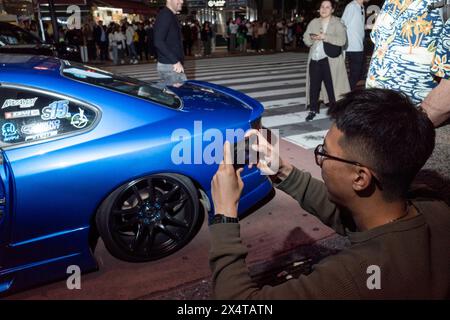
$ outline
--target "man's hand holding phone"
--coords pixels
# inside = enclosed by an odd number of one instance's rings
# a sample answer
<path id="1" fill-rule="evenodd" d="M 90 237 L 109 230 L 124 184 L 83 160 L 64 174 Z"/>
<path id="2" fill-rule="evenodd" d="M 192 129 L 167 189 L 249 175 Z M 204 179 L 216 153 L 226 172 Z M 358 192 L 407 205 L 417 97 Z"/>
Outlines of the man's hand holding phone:
<path id="1" fill-rule="evenodd" d="M 325 38 L 325 37 L 324 33 L 317 34 L 313 33 L 311 33 L 309 34 L 311 39 L 315 41 L 324 40 Z"/>
<path id="2" fill-rule="evenodd" d="M 220 163 L 219 168 L 212 180 L 211 184 L 212 192 L 211 190 L 215 212 L 233 218 L 237 217 L 239 201 L 244 185 L 240 175 L 244 168 L 234 169 L 230 144 L 227 140 L 224 145 L 224 149 L 223 153 L 224 157 L 223 161 Z"/>
<path id="3" fill-rule="evenodd" d="M 275 181 L 283 180 L 287 178 L 294 168 L 290 163 L 283 161 L 278 152 L 266 139 L 259 130 L 254 129 L 248 131 L 245 135 L 245 139 L 238 145 L 231 146 L 229 142 L 225 142 L 223 152 L 224 158 L 219 167 L 211 182 L 211 191 L 216 214 L 219 213 L 232 218 L 237 217 L 239 200 L 244 186 L 241 175 L 245 165 L 251 168 L 255 165 L 263 173 Z M 235 155 L 240 151 L 245 150 L 244 164 L 239 164 L 239 157 Z M 251 151 L 255 152 L 257 156 L 252 156 Z"/>
<path id="4" fill-rule="evenodd" d="M 257 144 L 252 144 L 250 147 L 259 154 L 257 162 L 250 163 L 248 168 L 252 168 L 255 164 L 258 169 L 266 175 L 284 180 L 292 171 L 293 169 L 292 165 L 282 159 L 279 154 L 277 149 L 272 146 L 267 140 L 260 131 L 254 129 L 248 131 L 245 135 L 246 139 L 256 135 L 257 137 Z"/>

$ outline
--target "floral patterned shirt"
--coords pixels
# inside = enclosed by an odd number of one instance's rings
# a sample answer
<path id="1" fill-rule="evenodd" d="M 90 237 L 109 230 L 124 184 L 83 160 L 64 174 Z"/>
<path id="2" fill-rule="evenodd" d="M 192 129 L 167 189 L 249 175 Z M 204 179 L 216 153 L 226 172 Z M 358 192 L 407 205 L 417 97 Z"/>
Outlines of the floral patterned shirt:
<path id="1" fill-rule="evenodd" d="M 439 9 L 428 10 L 428 6 L 438 0 L 386 0 L 380 12 L 371 34 L 371 38 L 375 45 L 366 83 L 366 87 L 387 88 L 402 91 L 410 97 L 414 103 L 420 103 L 437 84 L 436 77 L 450 79 L 450 22 L 444 24 Z"/>

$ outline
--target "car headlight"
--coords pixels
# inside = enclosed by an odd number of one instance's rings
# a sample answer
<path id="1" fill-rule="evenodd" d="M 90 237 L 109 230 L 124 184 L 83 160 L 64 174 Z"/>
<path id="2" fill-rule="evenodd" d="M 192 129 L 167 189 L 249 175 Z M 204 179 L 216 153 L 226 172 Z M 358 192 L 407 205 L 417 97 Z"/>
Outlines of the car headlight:
<path id="1" fill-rule="evenodd" d="M 78 52 L 78 48 L 73 46 L 67 46 L 66 49 L 67 52 L 74 53 Z"/>

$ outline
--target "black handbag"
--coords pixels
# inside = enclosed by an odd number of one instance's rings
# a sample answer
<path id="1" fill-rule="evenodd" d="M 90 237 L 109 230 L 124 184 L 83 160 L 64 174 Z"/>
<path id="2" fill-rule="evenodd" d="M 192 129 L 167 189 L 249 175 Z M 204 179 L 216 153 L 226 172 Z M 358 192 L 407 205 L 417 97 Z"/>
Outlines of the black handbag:
<path id="1" fill-rule="evenodd" d="M 327 42 L 323 42 L 323 44 L 324 50 L 327 56 L 331 58 L 335 58 L 341 55 L 342 51 L 342 47 L 341 46 L 337 46 Z"/>

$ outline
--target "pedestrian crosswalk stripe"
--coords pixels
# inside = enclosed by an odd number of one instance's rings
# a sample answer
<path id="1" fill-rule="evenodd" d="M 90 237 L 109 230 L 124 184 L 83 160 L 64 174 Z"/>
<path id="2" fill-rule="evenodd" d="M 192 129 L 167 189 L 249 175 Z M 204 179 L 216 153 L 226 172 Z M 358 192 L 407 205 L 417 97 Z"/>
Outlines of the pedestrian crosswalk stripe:
<path id="1" fill-rule="evenodd" d="M 199 74 L 193 75 L 186 73 L 190 80 L 198 80 L 211 82 L 215 83 L 219 80 L 237 80 L 237 78 L 246 79 L 247 82 L 249 78 L 250 79 L 256 79 L 257 76 L 280 75 L 304 75 L 305 70 L 297 69 L 290 69 L 289 71 L 282 69 L 283 70 L 279 70 L 259 71 L 250 73 L 248 72 L 244 74 L 240 74 L 237 72 L 230 74 L 215 73 L 215 75 L 211 76 L 203 76 Z M 141 77 L 135 77 L 141 80 L 148 81 L 158 81 L 160 76 L 156 75 L 151 76 Z M 134 77 L 131 73 L 129 76 Z"/>
<path id="2" fill-rule="evenodd" d="M 263 102 L 262 104 L 266 110 L 270 110 L 270 109 L 287 107 L 289 106 L 301 104 L 305 104 L 306 102 L 306 98 L 304 97 L 296 97 L 298 98 L 294 98 L 279 100 L 275 100 Z"/>
<path id="3" fill-rule="evenodd" d="M 306 122 L 306 118 L 309 112 L 310 111 L 302 111 L 288 114 L 273 116 L 269 116 L 263 117 L 262 122 L 263 126 L 269 128 L 274 128 L 290 124 Z M 326 109 L 323 109 L 320 114 L 317 114 L 314 120 L 319 120 L 328 118 Z"/>
<path id="4" fill-rule="evenodd" d="M 230 69 L 216 74 L 216 79 L 219 74 L 222 79 L 228 76 L 236 77 L 236 75 L 243 77 L 247 77 L 258 74 L 265 74 L 274 72 L 275 73 L 279 73 L 283 71 L 297 72 L 299 73 L 306 70 L 305 67 L 299 67 L 287 66 L 283 67 L 279 66 L 275 66 L 263 69 L 259 68 L 244 68 Z M 210 79 L 211 72 L 205 71 L 201 70 L 193 72 L 186 71 L 187 78 L 193 78 L 199 80 L 204 80 L 200 77 L 205 77 L 205 79 Z M 153 72 L 149 71 L 149 72 L 138 74 L 139 73 L 124 72 L 120 74 L 141 78 L 139 77 L 144 74 L 146 79 L 151 78 L 159 78 L 158 72 L 154 71 Z"/>
<path id="5" fill-rule="evenodd" d="M 262 71 L 248 72 L 239 76 L 242 78 L 247 78 L 247 79 L 251 77 L 260 76 L 277 75 L 296 74 L 300 75 L 305 73 L 306 70 L 298 69 L 293 69 L 292 68 L 288 69 L 266 70 Z M 217 75 L 198 78 L 198 74 L 196 78 L 196 79 L 200 80 L 209 81 L 221 80 L 230 79 L 236 79 L 236 75 L 234 74 L 226 76 L 222 74 L 217 74 Z"/>
<path id="6" fill-rule="evenodd" d="M 196 71 L 200 70 L 204 72 L 222 71 L 227 68 L 231 68 L 236 69 L 236 68 L 245 69 L 250 69 L 275 68 L 281 65 L 280 63 L 256 64 L 252 64 L 244 63 L 240 65 L 235 64 L 226 66 L 220 66 L 213 65 L 215 66 L 187 65 L 183 67 L 186 72 L 192 71 Z M 136 75 L 146 74 L 149 71 L 154 73 L 157 69 L 156 64 L 151 65 L 147 65 L 144 67 L 149 69 L 148 71 L 142 68 L 136 69 L 126 69 L 130 72 Z M 300 64 L 296 61 L 286 63 L 284 62 L 281 64 L 286 67 L 290 65 L 295 66 L 306 67 L 306 64 Z"/>
<path id="7" fill-rule="evenodd" d="M 299 71 L 302 70 L 306 70 L 306 67 L 281 66 L 271 66 L 273 67 L 263 68 L 265 69 L 257 68 L 242 68 L 232 69 L 225 71 L 220 72 L 220 74 L 225 75 L 235 74 L 239 74 L 242 76 L 247 76 L 247 74 L 249 74 L 263 70 L 267 72 L 285 70 L 291 70 L 291 72 Z M 210 72 L 196 71 L 194 76 L 198 77 L 204 75 L 208 75 L 212 74 Z"/>
<path id="8" fill-rule="evenodd" d="M 305 88 L 303 87 L 301 88 L 292 88 L 286 89 L 272 90 L 268 92 L 266 91 L 257 91 L 259 92 L 246 91 L 246 94 L 256 99 L 258 98 L 275 96 L 278 95 L 293 94 L 301 92 L 305 92 Z"/>
<path id="9" fill-rule="evenodd" d="M 223 68 L 216 68 L 213 70 L 208 69 L 197 66 L 194 68 L 185 68 L 185 73 L 198 74 L 210 74 L 215 72 L 226 73 L 233 71 L 244 71 L 246 72 L 266 70 L 275 70 L 280 69 L 284 70 L 295 69 L 306 69 L 306 65 L 301 65 L 297 63 L 292 65 L 280 64 L 273 65 L 262 67 L 264 66 L 248 66 L 248 65 Z M 158 73 L 156 66 L 148 67 L 147 66 L 148 70 L 142 68 L 138 70 L 121 69 L 117 69 L 117 71 L 122 74 L 130 74 L 136 77 L 143 75 L 157 75 Z"/>
<path id="10" fill-rule="evenodd" d="M 302 76 L 297 74 L 288 74 L 282 73 L 284 74 L 277 75 L 263 76 L 259 77 L 235 79 L 219 80 L 215 81 L 216 84 L 225 85 L 229 85 L 244 84 L 248 84 L 268 81 L 275 80 L 280 80 L 284 79 L 291 80 L 302 78 Z"/>
<path id="11" fill-rule="evenodd" d="M 293 80 L 289 81 L 283 80 L 278 82 L 260 83 L 247 84 L 243 85 L 238 85 L 230 86 L 232 89 L 237 90 L 241 90 L 258 89 L 277 86 L 297 85 L 304 84 L 306 80 L 305 79 L 301 79 L 299 80 Z"/>
<path id="12" fill-rule="evenodd" d="M 313 149 L 319 144 L 323 143 L 325 137 L 328 131 L 328 129 L 326 130 L 319 131 L 304 133 L 305 134 L 294 135 L 283 137 L 286 140 L 302 147 L 306 149 Z"/>

